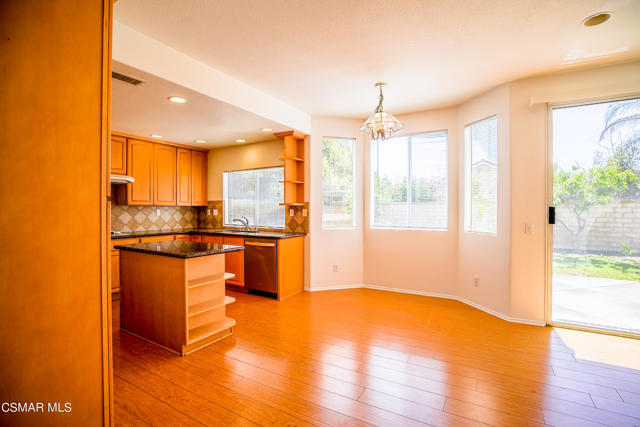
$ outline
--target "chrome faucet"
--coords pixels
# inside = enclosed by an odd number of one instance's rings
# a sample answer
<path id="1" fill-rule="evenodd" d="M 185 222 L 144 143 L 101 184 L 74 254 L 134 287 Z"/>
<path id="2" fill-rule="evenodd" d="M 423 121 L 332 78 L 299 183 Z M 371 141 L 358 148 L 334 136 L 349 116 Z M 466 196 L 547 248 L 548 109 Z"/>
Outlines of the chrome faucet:
<path id="1" fill-rule="evenodd" d="M 249 222 L 249 221 L 245 216 L 241 216 L 241 218 L 235 218 L 231 221 L 234 222 L 238 222 L 242 224 L 244 230 L 246 231 L 250 231 Z"/>

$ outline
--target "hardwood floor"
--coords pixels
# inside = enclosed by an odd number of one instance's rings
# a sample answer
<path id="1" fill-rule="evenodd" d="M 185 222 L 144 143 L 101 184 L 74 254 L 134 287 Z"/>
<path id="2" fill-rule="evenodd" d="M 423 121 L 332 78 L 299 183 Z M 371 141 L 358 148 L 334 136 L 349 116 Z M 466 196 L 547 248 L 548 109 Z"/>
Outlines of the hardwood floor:
<path id="1" fill-rule="evenodd" d="M 394 425 L 482 425 L 517 426 L 524 425 L 587 426 L 601 425 L 640 426 L 640 341 L 589 333 L 508 323 L 456 301 L 362 289 L 299 294 L 282 302 L 251 295 L 227 292 L 238 300 L 228 307 L 228 315 L 238 321 L 233 336 L 181 358 L 118 330 L 118 301 L 114 301 L 114 346 L 115 422 L 119 425 Z"/>

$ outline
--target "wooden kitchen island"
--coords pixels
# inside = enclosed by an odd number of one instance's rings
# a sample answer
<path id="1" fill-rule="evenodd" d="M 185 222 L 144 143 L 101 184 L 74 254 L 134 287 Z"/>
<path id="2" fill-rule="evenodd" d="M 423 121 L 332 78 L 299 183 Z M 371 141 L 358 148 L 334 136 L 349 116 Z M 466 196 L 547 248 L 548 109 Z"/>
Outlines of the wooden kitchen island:
<path id="1" fill-rule="evenodd" d="M 121 330 L 183 356 L 232 334 L 235 320 L 227 317 L 225 307 L 236 300 L 225 295 L 225 281 L 234 276 L 225 272 L 225 253 L 244 250 L 242 246 L 180 241 L 164 241 L 133 244 L 117 245 L 113 248 L 120 250 Z"/>

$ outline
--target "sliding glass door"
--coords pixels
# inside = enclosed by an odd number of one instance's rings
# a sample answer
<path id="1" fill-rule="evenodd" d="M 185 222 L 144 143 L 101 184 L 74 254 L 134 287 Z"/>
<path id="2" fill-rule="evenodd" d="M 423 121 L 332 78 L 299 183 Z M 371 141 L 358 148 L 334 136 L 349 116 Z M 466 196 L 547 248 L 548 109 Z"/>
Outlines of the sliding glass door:
<path id="1" fill-rule="evenodd" d="M 567 325 L 634 334 L 640 333 L 640 98 L 616 101 L 553 108 L 551 112 L 552 148 L 552 196 L 551 205 L 555 207 L 555 223 L 552 227 L 552 248 L 550 292 L 550 319 L 552 324 Z"/>

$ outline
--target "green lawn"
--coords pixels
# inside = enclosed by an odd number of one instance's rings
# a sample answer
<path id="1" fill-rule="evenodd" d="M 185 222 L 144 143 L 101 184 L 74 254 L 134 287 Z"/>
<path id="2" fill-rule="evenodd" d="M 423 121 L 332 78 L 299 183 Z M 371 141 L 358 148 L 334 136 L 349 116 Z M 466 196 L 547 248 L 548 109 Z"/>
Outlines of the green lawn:
<path id="1" fill-rule="evenodd" d="M 624 257 L 575 254 L 554 254 L 553 261 L 553 269 L 554 273 L 592 277 L 598 277 L 625 280 L 631 280 L 640 281 L 640 258 L 636 257 Z"/>

